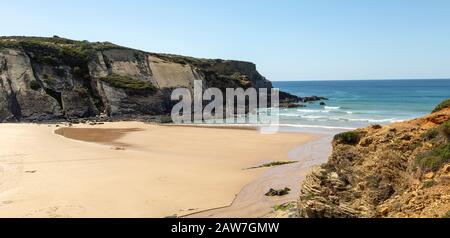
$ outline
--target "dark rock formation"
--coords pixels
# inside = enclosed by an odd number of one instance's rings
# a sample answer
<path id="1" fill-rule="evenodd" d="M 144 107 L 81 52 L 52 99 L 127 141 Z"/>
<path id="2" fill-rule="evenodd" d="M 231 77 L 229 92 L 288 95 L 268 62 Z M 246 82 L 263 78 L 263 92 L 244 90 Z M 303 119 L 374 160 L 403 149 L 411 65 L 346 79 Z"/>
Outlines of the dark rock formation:
<path id="1" fill-rule="evenodd" d="M 286 187 L 287 188 L 276 190 L 278 189 L 273 189 L 273 188 L 268 191 L 265 195 L 265 196 L 272 197 L 279 196 L 283 196 L 288 195 L 291 190 L 292 189 L 290 189 Z"/>
<path id="2" fill-rule="evenodd" d="M 301 108 L 306 107 L 305 105 L 297 103 L 283 102 L 279 104 L 280 108 L 289 108 L 287 109 L 296 108 Z"/>
<path id="3" fill-rule="evenodd" d="M 327 98 L 323 97 L 316 96 L 304 97 L 300 97 L 284 92 L 280 92 L 280 103 L 283 104 L 283 103 L 288 104 L 301 103 L 314 102 L 324 100 L 328 100 Z"/>
<path id="4" fill-rule="evenodd" d="M 324 100 L 328 100 L 328 98 L 316 96 L 310 96 L 312 97 L 307 97 L 301 98 L 302 102 L 312 102 Z"/>

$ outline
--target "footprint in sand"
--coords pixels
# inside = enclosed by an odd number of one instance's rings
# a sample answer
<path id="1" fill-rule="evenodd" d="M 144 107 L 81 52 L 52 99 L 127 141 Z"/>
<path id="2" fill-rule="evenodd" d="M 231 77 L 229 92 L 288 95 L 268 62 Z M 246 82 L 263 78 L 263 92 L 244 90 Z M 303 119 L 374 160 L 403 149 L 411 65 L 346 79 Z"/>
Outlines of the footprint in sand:
<path id="1" fill-rule="evenodd" d="M 26 215 L 26 217 L 39 218 L 67 218 L 78 217 L 82 215 L 86 210 L 83 206 L 71 205 L 67 205 L 65 206 L 54 206 L 42 209 L 40 209 Z"/>
<path id="2" fill-rule="evenodd" d="M 8 205 L 14 203 L 14 201 L 8 201 L 10 200 L 1 202 L 2 205 Z"/>
<path id="3" fill-rule="evenodd" d="M 112 150 L 120 151 L 124 151 L 127 149 L 123 147 L 111 147 Z"/>

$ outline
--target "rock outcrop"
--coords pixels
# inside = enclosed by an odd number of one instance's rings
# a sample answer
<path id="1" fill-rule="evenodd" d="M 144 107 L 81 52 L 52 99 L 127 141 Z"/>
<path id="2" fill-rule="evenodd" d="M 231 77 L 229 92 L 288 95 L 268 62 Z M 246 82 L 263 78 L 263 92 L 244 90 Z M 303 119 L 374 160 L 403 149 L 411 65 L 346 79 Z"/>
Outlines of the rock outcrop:
<path id="1" fill-rule="evenodd" d="M 384 126 L 375 125 L 367 128 L 337 135 L 333 143 L 334 149 L 328 163 L 313 170 L 302 184 L 298 208 L 301 217 L 316 218 L 337 218 L 360 217 L 364 218 L 383 217 L 449 217 L 450 208 L 450 108 L 441 107 L 434 113 L 428 116 L 410 121 Z"/>
<path id="2" fill-rule="evenodd" d="M 32 37 L 0 37 L 0 122 L 68 120 L 75 118 L 93 118 L 101 116 L 114 119 L 132 119 L 167 114 L 171 109 L 170 94 L 173 88 L 184 87 L 192 89 L 194 80 L 204 80 L 204 87 L 216 87 L 221 89 L 243 87 L 272 88 L 272 83 L 258 73 L 253 63 L 237 61 L 200 59 L 173 55 L 149 53 L 119 46 L 107 42 L 95 43 L 65 39 L 57 37 L 50 38 Z M 288 101 L 298 101 L 303 99 L 282 92 L 281 99 Z"/>

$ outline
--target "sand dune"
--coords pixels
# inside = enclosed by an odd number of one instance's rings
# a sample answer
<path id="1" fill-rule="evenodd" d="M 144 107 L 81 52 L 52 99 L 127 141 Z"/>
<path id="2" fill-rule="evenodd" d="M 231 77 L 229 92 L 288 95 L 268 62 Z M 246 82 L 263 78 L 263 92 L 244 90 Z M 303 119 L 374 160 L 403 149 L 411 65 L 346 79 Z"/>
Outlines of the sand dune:
<path id="1" fill-rule="evenodd" d="M 0 217 L 160 217 L 189 214 L 198 211 L 229 205 L 242 188 L 266 170 L 244 170 L 244 169 L 272 161 L 289 160 L 288 153 L 298 146 L 312 139 L 313 135 L 284 133 L 265 135 L 252 130 L 176 127 L 160 126 L 134 122 L 119 122 L 96 126 L 78 125 L 72 128 L 83 128 L 81 134 L 70 128 L 87 142 L 65 138 L 54 133 L 56 127 L 48 125 L 16 124 L 0 124 Z M 109 135 L 105 136 L 104 130 L 108 131 Z"/>

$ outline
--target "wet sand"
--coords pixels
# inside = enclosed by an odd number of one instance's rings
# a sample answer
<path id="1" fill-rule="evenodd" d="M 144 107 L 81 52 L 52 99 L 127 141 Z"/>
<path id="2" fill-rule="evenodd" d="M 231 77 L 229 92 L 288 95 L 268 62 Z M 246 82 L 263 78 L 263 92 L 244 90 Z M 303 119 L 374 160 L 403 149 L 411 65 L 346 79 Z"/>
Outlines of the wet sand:
<path id="1" fill-rule="evenodd" d="M 322 135 L 316 137 L 306 144 L 301 145 L 289 152 L 289 157 L 290 161 L 298 161 L 296 163 L 279 166 L 267 169 L 256 179 L 244 187 L 230 206 L 198 212 L 184 216 L 188 218 L 253 218 L 276 217 L 273 207 L 275 206 L 297 201 L 300 192 L 299 190 L 301 182 L 305 177 L 310 169 L 315 166 L 325 163 L 328 159 L 328 155 L 331 154 L 331 145 L 332 135 Z M 264 195 L 270 188 L 281 189 L 287 187 L 291 189 L 288 195 L 280 197 L 268 197 Z"/>
<path id="2" fill-rule="evenodd" d="M 131 146 L 131 145 L 123 143 L 118 142 L 116 141 L 123 137 L 128 133 L 133 132 L 142 131 L 142 129 L 135 128 L 127 129 L 110 129 L 112 128 L 107 129 L 87 128 L 62 128 L 55 130 L 55 134 L 68 138 L 81 141 L 98 143 L 115 145 L 122 146 Z"/>
<path id="3" fill-rule="evenodd" d="M 219 207 L 228 207 L 248 187 L 259 178 L 272 173 L 277 176 L 284 176 L 275 171 L 282 168 L 244 170 L 270 162 L 292 160 L 296 148 L 320 137 L 313 134 L 280 133 L 271 135 L 265 135 L 253 130 L 159 126 L 133 122 L 121 122 L 95 126 L 81 125 L 63 129 L 45 125 L 15 124 L 0 124 L 1 135 L 0 142 L 0 217 L 163 217 L 175 215 L 181 216 Z M 257 214 L 249 210 L 242 213 L 229 215 L 236 217 L 253 217 Z M 299 174 L 294 171 L 292 176 L 296 182 Z M 123 146 L 122 150 L 115 150 L 117 145 Z M 257 185 L 261 192 L 267 189 Z M 300 163 L 284 167 L 300 166 Z M 58 134 L 53 133 L 58 128 Z"/>

